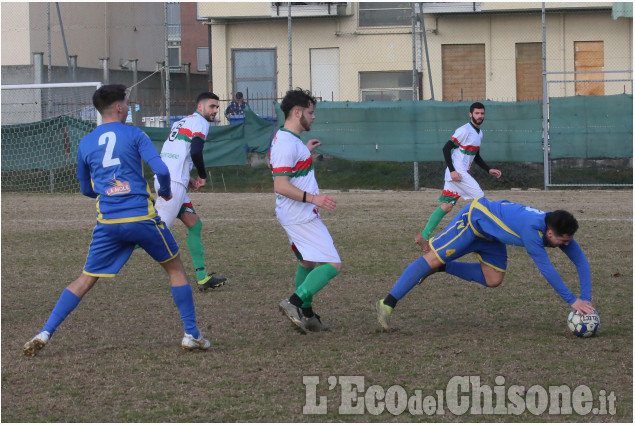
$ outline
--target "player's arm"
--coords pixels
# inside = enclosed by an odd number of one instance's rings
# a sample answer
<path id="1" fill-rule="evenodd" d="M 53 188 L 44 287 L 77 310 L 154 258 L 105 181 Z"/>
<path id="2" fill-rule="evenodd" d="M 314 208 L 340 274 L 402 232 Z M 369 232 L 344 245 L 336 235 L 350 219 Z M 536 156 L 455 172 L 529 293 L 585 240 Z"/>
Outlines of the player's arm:
<path id="1" fill-rule="evenodd" d="M 487 172 L 492 175 L 498 178 L 500 178 L 501 174 L 502 174 L 500 170 L 494 169 L 490 167 L 485 162 L 482 158 L 480 154 L 480 151 L 477 151 L 476 156 L 475 154 L 474 162 Z"/>
<path id="2" fill-rule="evenodd" d="M 442 149 L 446 165 L 450 171 L 450 172 L 454 172 L 455 170 L 452 159 L 452 150 L 456 148 L 456 144 L 452 140 L 448 140 L 448 142 L 444 145 L 443 150 Z"/>
<path id="3" fill-rule="evenodd" d="M 201 137 L 194 137 L 191 143 L 191 147 L 190 154 L 192 161 L 197 170 L 198 176 L 198 183 L 199 187 L 205 185 L 205 181 L 207 176 L 206 173 L 203 153 L 204 141 Z"/>
<path id="4" fill-rule="evenodd" d="M 587 301 L 591 302 L 591 272 L 589 263 L 585 255 L 577 242 L 572 239 L 567 246 L 564 245 L 560 247 L 561 249 L 574 264 L 576 267 L 580 281 L 581 299 Z"/>
<path id="5" fill-rule="evenodd" d="M 98 195 L 93 189 L 89 166 L 84 161 L 80 151 L 78 149 L 77 160 L 77 177 L 79 181 L 80 186 L 80 190 L 83 195 L 92 198 L 97 198 Z"/>
<path id="6" fill-rule="evenodd" d="M 585 300 L 579 299 L 572 293 L 564 283 L 558 272 L 552 264 L 546 251 L 544 246 L 530 245 L 526 247 L 528 253 L 532 258 L 543 276 L 564 301 L 568 303 L 573 308 L 584 314 L 592 313 L 594 309 L 590 302 Z"/>
<path id="7" fill-rule="evenodd" d="M 331 210 L 335 209 L 337 203 L 334 199 L 327 195 L 311 194 L 303 191 L 295 186 L 289 181 L 290 176 L 286 175 L 276 175 L 274 170 L 274 191 L 277 193 L 295 201 L 308 203 Z"/>
<path id="8" fill-rule="evenodd" d="M 160 187 L 158 195 L 166 199 L 172 198 L 170 173 L 168 168 L 159 155 L 153 144 L 147 135 L 140 130 L 137 140 L 138 145 L 138 150 L 142 160 L 146 162 L 156 176 Z"/>

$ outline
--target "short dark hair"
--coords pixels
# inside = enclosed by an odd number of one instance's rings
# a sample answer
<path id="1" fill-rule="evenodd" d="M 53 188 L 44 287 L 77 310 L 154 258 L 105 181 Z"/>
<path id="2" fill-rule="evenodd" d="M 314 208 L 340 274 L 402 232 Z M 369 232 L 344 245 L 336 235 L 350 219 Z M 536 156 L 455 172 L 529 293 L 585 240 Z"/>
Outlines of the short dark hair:
<path id="1" fill-rule="evenodd" d="M 564 210 L 557 210 L 555 211 L 546 213 L 545 218 L 545 223 L 548 229 L 551 229 L 557 236 L 568 235 L 573 236 L 578 229 L 578 223 L 572 214 Z"/>
<path id="2" fill-rule="evenodd" d="M 120 84 L 111 84 L 109 85 L 104 85 L 97 89 L 93 95 L 92 101 L 94 106 L 99 111 L 100 115 L 115 103 L 125 100 L 127 91 L 127 86 Z"/>
<path id="3" fill-rule="evenodd" d="M 235 96 L 237 100 L 238 99 L 242 99 L 243 97 L 243 93 L 241 92 L 236 92 Z"/>
<path id="4" fill-rule="evenodd" d="M 480 102 L 474 102 L 470 107 L 470 113 L 473 113 L 474 109 L 485 109 L 485 106 Z"/>
<path id="5" fill-rule="evenodd" d="M 302 88 L 296 88 L 296 89 L 287 91 L 281 103 L 280 107 L 284 114 L 286 119 L 289 115 L 290 111 L 297 106 L 305 108 L 316 104 L 316 98 L 311 95 L 310 91 L 301 89 Z"/>
<path id="6" fill-rule="evenodd" d="M 211 92 L 204 92 L 200 94 L 199 94 L 196 100 L 196 105 L 198 105 L 202 100 L 209 99 L 219 100 L 219 97 L 215 94 Z"/>

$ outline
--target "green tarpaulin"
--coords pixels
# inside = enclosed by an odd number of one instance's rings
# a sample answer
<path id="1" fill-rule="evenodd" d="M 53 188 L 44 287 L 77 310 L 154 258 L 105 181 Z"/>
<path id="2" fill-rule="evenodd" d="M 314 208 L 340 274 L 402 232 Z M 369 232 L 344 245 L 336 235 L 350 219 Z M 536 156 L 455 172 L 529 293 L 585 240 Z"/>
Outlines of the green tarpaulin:
<path id="1" fill-rule="evenodd" d="M 550 125 L 549 130 L 551 149 L 550 147 L 550 159 L 569 158 L 616 158 L 633 157 L 633 99 L 632 95 L 623 94 L 608 96 L 581 96 L 550 99 Z"/>
<path id="2" fill-rule="evenodd" d="M 320 102 L 315 111 L 316 118 L 310 131 L 302 134 L 303 141 L 317 137 L 322 143 L 317 152 L 344 159 L 364 161 L 396 161 L 401 162 L 422 161 L 443 161 L 442 147 L 450 138 L 456 129 L 469 121 L 469 108 L 472 102 L 408 101 L 392 102 Z M 542 121 L 541 102 L 483 102 L 486 108 L 486 118 L 482 127 L 484 134 L 482 153 L 487 161 L 542 161 Z M 279 122 L 283 116 L 278 104 Z"/>

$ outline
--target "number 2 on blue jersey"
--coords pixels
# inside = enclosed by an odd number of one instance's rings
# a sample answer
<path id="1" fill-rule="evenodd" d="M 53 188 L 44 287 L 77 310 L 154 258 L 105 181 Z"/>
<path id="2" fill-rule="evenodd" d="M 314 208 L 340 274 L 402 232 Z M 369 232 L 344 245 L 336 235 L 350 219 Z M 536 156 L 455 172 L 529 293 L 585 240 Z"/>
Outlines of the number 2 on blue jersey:
<path id="1" fill-rule="evenodd" d="M 98 145 L 106 144 L 106 148 L 102 162 L 103 167 L 105 168 L 121 164 L 119 158 L 113 158 L 113 153 L 116 142 L 116 134 L 111 131 L 105 133 L 101 135 L 98 141 Z"/>

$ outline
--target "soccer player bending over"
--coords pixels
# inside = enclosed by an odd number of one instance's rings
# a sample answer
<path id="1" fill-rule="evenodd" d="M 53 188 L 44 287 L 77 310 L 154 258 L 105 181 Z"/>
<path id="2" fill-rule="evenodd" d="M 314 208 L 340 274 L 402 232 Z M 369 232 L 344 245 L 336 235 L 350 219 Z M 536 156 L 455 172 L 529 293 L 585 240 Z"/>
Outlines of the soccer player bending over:
<path id="1" fill-rule="evenodd" d="M 384 330 L 390 330 L 390 316 L 397 303 L 416 285 L 434 273 L 442 271 L 468 281 L 473 281 L 487 287 L 497 287 L 502 283 L 507 266 L 507 256 L 506 245 L 523 246 L 547 281 L 572 308 L 583 314 L 593 313 L 594 309 L 591 303 L 591 276 L 589 264 L 585 255 L 573 237 L 578 228 L 577 220 L 568 211 L 560 210 L 546 213 L 531 207 L 506 201 L 490 201 L 482 197 L 466 205 L 442 232 L 430 240 L 430 252 L 408 265 L 387 296 L 376 303 L 377 318 Z M 559 247 L 576 266 L 580 282 L 581 295 L 578 299 L 565 285 L 549 258 L 545 247 Z M 473 252 L 479 257 L 480 263 L 468 263 L 455 261 L 460 257 Z"/>
<path id="2" fill-rule="evenodd" d="M 79 142 L 77 173 L 82 194 L 97 199 L 97 220 L 83 271 L 78 278 L 66 287 L 41 331 L 23 346 L 24 355 L 33 356 L 46 345 L 57 328 L 76 307 L 87 292 L 96 284 L 100 277 L 114 277 L 126 263 L 137 244 L 165 269 L 169 277 L 173 299 L 180 313 L 185 333 L 180 345 L 187 350 L 198 349 L 207 350 L 211 343 L 202 337 L 197 327 L 196 315 L 191 289 L 178 253 L 179 249 L 170 231 L 161 221 L 154 208 L 153 198 L 143 174 L 142 161 L 147 163 L 160 180 L 164 189 L 158 194 L 165 199 L 171 199 L 170 174 L 151 141 L 140 129 L 124 124 L 129 110 L 126 97 L 126 86 L 113 84 L 102 86 L 93 94 L 93 104 L 102 116 L 104 122 Z"/>

